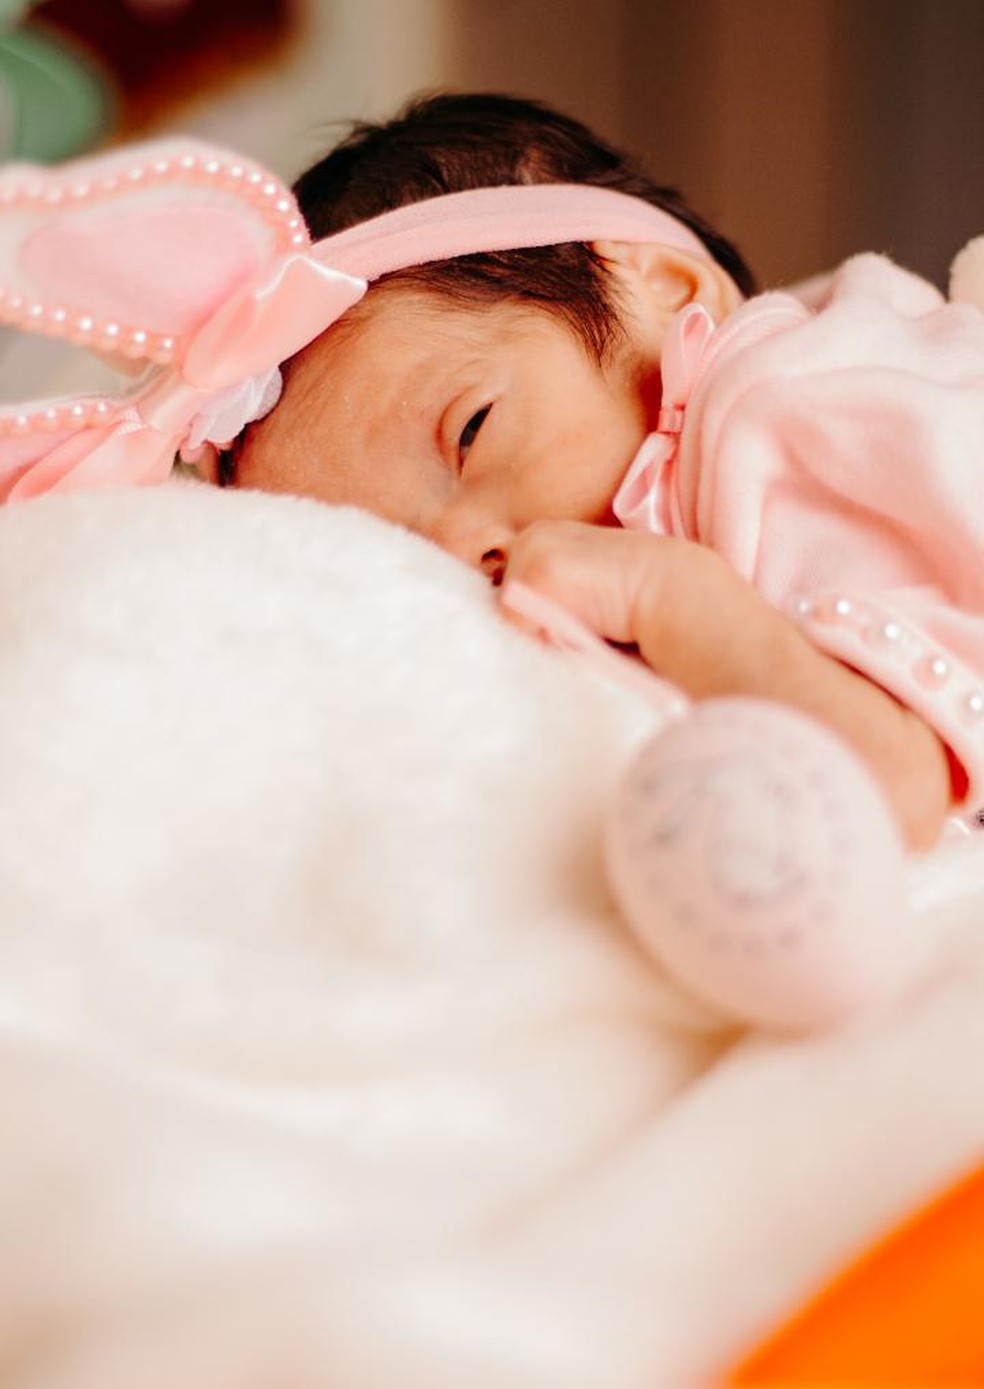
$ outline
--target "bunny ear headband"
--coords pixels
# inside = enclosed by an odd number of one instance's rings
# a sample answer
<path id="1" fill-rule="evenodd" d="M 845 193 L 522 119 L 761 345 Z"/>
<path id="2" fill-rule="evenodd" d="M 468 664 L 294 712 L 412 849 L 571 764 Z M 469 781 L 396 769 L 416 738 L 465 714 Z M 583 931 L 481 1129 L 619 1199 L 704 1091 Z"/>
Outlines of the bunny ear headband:
<path id="1" fill-rule="evenodd" d="M 152 368 L 130 394 L 116 398 L 87 396 L 0 407 L 0 502 L 58 490 L 164 481 L 179 453 L 191 458 L 204 443 L 228 444 L 248 422 L 266 415 L 280 397 L 280 364 L 317 337 L 365 294 L 369 281 L 397 269 L 469 253 L 600 239 L 667 244 L 707 259 L 707 249 L 680 221 L 640 200 L 608 190 L 568 185 L 509 186 L 462 192 L 415 203 L 312 243 L 293 196 L 263 168 L 225 151 L 186 140 L 149 143 L 49 170 L 24 164 L 0 168 L 0 322 Z"/>

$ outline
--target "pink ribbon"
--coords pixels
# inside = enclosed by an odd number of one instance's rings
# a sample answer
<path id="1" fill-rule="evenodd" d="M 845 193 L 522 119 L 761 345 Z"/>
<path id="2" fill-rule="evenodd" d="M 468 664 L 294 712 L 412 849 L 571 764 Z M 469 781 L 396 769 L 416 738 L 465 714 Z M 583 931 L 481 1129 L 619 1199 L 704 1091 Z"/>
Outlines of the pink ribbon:
<path id="1" fill-rule="evenodd" d="M 647 437 L 629 468 L 614 498 L 612 510 L 623 527 L 664 535 L 674 533 L 674 511 L 672 503 L 672 464 L 676 457 L 689 399 L 707 361 L 708 348 L 716 330 L 714 322 L 703 305 L 691 303 L 678 314 L 669 328 L 664 344 L 661 365 L 662 395 L 656 430 Z"/>
<path id="2" fill-rule="evenodd" d="M 126 407 L 110 423 L 88 426 L 57 444 L 25 470 L 6 494 L 5 500 L 24 500 L 50 492 L 123 485 L 141 485 L 165 480 L 172 467 L 176 436 L 169 437 L 146 425 L 133 407 Z"/>

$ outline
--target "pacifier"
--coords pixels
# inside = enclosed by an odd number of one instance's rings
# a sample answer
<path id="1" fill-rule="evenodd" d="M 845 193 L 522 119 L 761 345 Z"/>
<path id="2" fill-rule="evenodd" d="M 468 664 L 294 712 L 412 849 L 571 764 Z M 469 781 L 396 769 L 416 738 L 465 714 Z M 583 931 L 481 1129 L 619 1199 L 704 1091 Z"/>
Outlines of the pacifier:
<path id="1" fill-rule="evenodd" d="M 898 930 L 904 907 L 904 850 L 894 821 L 877 783 L 846 743 L 818 722 L 780 703 L 733 696 L 693 704 L 639 662 L 615 650 L 543 595 L 511 580 L 501 593 L 503 603 L 537 627 L 554 645 L 577 652 L 618 682 L 644 691 L 661 716 L 659 729 L 632 758 L 619 782 L 606 823 L 605 851 L 612 894 L 627 926 L 669 977 L 731 1021 L 775 1029 L 804 1030 L 834 1023 L 887 995 L 898 980 L 904 949 Z"/>

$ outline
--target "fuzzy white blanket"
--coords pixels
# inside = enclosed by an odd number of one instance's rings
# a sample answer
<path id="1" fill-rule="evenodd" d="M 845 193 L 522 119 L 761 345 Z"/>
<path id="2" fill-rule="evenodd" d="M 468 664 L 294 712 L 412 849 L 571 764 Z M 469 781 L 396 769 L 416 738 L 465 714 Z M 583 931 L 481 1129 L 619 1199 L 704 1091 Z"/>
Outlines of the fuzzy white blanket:
<path id="1" fill-rule="evenodd" d="M 908 994 L 846 1029 L 801 1040 L 725 1036 L 666 983 L 626 936 L 606 892 L 598 837 L 609 787 L 650 716 L 628 696 L 506 627 L 481 581 L 421 541 L 354 512 L 179 483 L 157 491 L 47 498 L 0 513 L 0 1113 L 0 1364 L 9 1389 L 242 1389 L 258 1384 L 378 1389 L 410 1385 L 630 1389 L 707 1383 L 874 1235 L 984 1153 L 984 872 L 976 846 L 939 854 L 913 871 L 923 964 Z"/>

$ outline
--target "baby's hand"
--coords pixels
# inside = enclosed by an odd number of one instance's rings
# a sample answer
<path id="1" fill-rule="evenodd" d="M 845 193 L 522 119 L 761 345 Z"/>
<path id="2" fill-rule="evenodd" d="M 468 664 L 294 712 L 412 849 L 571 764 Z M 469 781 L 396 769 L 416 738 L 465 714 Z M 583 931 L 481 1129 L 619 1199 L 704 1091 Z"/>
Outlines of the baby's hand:
<path id="1" fill-rule="evenodd" d="M 557 602 L 602 637 L 620 644 L 634 645 L 651 668 L 694 697 L 728 693 L 768 693 L 768 665 L 772 644 L 794 629 L 712 551 L 688 541 L 578 523 L 538 522 L 522 533 L 511 548 L 503 582 L 520 581 Z"/>
<path id="2" fill-rule="evenodd" d="M 933 731 L 915 714 L 879 688 L 810 645 L 794 624 L 773 608 L 714 552 L 693 542 L 571 522 L 544 522 L 528 527 L 513 544 L 504 573 L 504 583 L 517 579 L 565 608 L 602 637 L 618 643 L 635 645 L 648 666 L 695 699 L 721 695 L 742 695 L 775 700 L 807 713 L 843 737 L 867 763 L 891 803 L 909 848 L 927 848 L 935 841 L 950 802 L 951 782 L 947 753 Z"/>

